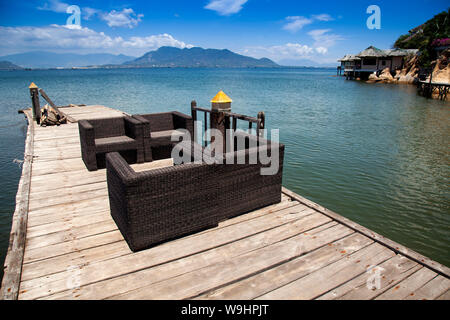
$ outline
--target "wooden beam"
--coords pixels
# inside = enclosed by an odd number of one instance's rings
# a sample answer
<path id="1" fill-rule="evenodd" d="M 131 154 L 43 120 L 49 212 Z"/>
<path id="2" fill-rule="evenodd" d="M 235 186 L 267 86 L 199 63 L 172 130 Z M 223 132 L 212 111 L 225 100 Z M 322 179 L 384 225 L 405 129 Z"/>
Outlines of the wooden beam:
<path id="1" fill-rule="evenodd" d="M 19 291 L 25 247 L 27 230 L 29 198 L 30 192 L 33 151 L 34 129 L 34 124 L 30 111 L 25 111 L 29 123 L 28 127 L 22 174 L 19 184 L 16 199 L 16 206 L 13 218 L 7 254 L 4 265 L 4 274 L 0 294 L 0 300 L 17 300 Z"/>
<path id="2" fill-rule="evenodd" d="M 58 108 L 48 96 L 43 89 L 39 89 L 39 91 L 44 99 L 48 102 L 53 109 L 55 109 L 55 110 L 60 117 L 63 118 L 64 116 L 60 111 Z"/>

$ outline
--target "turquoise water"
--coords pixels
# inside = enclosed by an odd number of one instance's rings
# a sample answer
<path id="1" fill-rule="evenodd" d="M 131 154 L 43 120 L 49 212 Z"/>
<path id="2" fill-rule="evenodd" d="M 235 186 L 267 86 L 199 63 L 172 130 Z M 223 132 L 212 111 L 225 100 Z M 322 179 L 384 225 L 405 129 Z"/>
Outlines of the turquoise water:
<path id="1" fill-rule="evenodd" d="M 28 86 L 32 81 L 45 90 L 57 105 L 63 105 L 71 103 L 100 104 L 132 113 L 147 113 L 174 110 L 190 114 L 190 101 L 196 99 L 199 106 L 208 106 L 211 98 L 222 88 L 233 100 L 233 112 L 256 116 L 258 111 L 265 111 L 268 128 L 280 128 L 280 140 L 286 144 L 285 170 L 283 184 L 290 189 L 379 233 L 440 262 L 450 266 L 449 240 L 450 234 L 450 148 L 450 105 L 444 102 L 427 100 L 416 95 L 414 86 L 365 84 L 332 77 L 336 70 L 290 69 L 124 69 L 120 70 L 56 70 L 0 72 L 0 173 L 2 177 L 0 187 L 0 261 L 2 265 L 7 249 L 11 219 L 14 208 L 16 191 L 21 169 L 14 159 L 22 159 L 27 122 L 16 111 L 30 106 Z"/>

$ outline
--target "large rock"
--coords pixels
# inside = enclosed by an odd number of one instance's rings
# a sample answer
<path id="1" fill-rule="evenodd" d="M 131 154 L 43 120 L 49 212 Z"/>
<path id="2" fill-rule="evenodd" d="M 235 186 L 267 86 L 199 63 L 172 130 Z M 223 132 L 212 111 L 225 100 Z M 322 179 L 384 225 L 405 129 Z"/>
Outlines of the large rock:
<path id="1" fill-rule="evenodd" d="M 385 82 L 392 82 L 394 81 L 394 77 L 392 75 L 389 68 L 385 68 L 381 73 L 378 78 Z"/>
<path id="2" fill-rule="evenodd" d="M 368 78 L 369 81 L 380 81 L 381 79 L 377 76 L 375 72 L 371 74 L 370 74 Z"/>
<path id="3" fill-rule="evenodd" d="M 403 75 L 399 77 L 398 82 L 399 83 L 409 84 L 413 84 L 414 83 L 416 78 L 415 77 L 408 74 L 409 75 Z"/>
<path id="4" fill-rule="evenodd" d="M 447 50 L 443 52 L 439 58 L 435 63 L 435 66 L 433 70 L 432 77 L 432 81 L 434 82 L 445 83 L 450 83 L 450 70 L 449 65 L 450 51 L 448 48 Z"/>

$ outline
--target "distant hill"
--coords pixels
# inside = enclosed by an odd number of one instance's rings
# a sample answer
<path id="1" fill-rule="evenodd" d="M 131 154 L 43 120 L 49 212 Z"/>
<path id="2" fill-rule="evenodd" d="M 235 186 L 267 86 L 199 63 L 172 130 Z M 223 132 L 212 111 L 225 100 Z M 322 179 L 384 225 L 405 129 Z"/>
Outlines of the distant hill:
<path id="1" fill-rule="evenodd" d="M 135 57 L 123 55 L 103 54 L 86 54 L 64 53 L 57 53 L 41 51 L 37 51 L 33 52 L 30 52 L 18 54 L 14 54 L 0 57 L 0 60 L 6 60 L 26 68 L 51 68 L 64 67 L 64 68 L 111 64 L 121 64 L 126 61 L 136 58 Z"/>
<path id="2" fill-rule="evenodd" d="M 19 70 L 23 69 L 23 68 L 12 63 L 8 61 L 0 61 L 0 70 Z"/>
<path id="3" fill-rule="evenodd" d="M 237 54 L 227 49 L 222 50 L 214 49 L 205 49 L 198 47 L 181 49 L 173 47 L 162 47 L 157 50 L 148 52 L 141 57 L 123 64 L 127 66 L 140 67 L 219 67 L 240 68 L 263 67 L 277 67 L 278 65 L 268 58 L 257 59 Z"/>
<path id="4" fill-rule="evenodd" d="M 420 49 L 419 61 L 420 65 L 425 66 L 429 66 L 432 60 L 436 59 L 437 57 L 434 49 L 440 41 L 445 41 L 449 42 L 450 32 L 450 8 L 448 11 L 444 11 L 421 25 L 409 31 L 410 33 L 400 36 L 397 40 L 394 45 L 395 48 L 406 49 Z"/>

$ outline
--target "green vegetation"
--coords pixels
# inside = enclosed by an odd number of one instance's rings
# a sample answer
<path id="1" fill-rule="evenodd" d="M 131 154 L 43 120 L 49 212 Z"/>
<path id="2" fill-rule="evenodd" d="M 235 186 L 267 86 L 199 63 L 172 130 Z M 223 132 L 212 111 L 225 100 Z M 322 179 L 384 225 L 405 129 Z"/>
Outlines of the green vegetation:
<path id="1" fill-rule="evenodd" d="M 445 40 L 450 37 L 450 9 L 437 15 L 422 25 L 417 27 L 409 32 L 409 34 L 403 35 L 398 38 L 394 45 L 395 48 L 404 49 L 420 49 L 419 64 L 423 67 L 429 67 L 432 61 L 437 58 L 435 48 L 440 39 Z"/>

